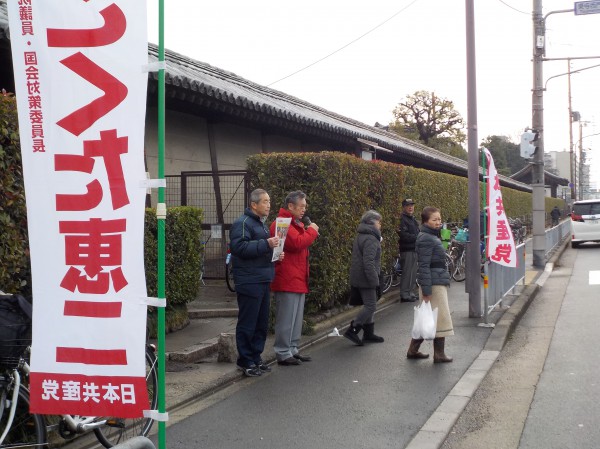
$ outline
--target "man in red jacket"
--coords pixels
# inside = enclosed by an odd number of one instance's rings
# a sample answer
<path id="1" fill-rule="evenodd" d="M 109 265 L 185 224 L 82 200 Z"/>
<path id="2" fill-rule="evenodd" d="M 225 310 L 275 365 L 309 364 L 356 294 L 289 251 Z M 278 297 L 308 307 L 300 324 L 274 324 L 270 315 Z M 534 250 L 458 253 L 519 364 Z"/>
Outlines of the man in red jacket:
<path id="1" fill-rule="evenodd" d="M 285 200 L 284 207 L 279 210 L 278 217 L 292 218 L 284 244 L 285 259 L 275 264 L 275 276 L 270 288 L 274 293 L 276 305 L 275 339 L 274 348 L 278 364 L 286 366 L 297 365 L 311 360 L 310 356 L 299 354 L 298 349 L 302 330 L 305 295 L 308 291 L 309 267 L 308 261 L 309 247 L 317 237 L 319 227 L 314 223 L 310 223 L 306 229 L 301 220 L 305 213 L 307 207 L 306 194 L 300 191 L 295 191 L 288 194 Z M 271 236 L 275 236 L 277 222 L 273 222 L 270 229 Z"/>

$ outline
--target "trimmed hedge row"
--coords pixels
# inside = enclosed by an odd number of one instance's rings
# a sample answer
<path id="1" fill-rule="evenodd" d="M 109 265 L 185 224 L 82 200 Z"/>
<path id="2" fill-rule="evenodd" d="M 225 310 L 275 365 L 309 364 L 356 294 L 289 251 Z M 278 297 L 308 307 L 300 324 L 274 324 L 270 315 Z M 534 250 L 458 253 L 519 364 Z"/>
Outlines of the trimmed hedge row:
<path id="1" fill-rule="evenodd" d="M 26 210 L 18 126 L 16 100 L 12 95 L 0 93 L 0 248 L 0 289 L 9 292 L 15 292 L 29 296 L 31 287 Z"/>
<path id="2" fill-rule="evenodd" d="M 264 188 L 271 196 L 272 207 L 269 220 L 274 220 L 281 204 L 289 191 L 302 190 L 307 194 L 308 207 L 307 214 L 320 228 L 320 236 L 311 249 L 310 276 L 310 293 L 307 298 L 307 312 L 312 312 L 333 307 L 337 301 L 344 303 L 349 286 L 348 274 L 352 244 L 361 215 L 367 210 L 374 209 L 383 215 L 382 232 L 383 263 L 388 264 L 397 253 L 397 236 L 395 231 L 398 227 L 402 210 L 401 199 L 408 197 L 414 199 L 417 205 L 417 211 L 426 206 L 440 207 L 444 221 L 460 221 L 468 215 L 468 180 L 462 177 L 379 161 L 365 161 L 354 156 L 335 152 L 317 153 L 275 153 L 252 155 L 248 159 L 251 189 Z M 531 194 L 502 187 L 504 205 L 509 217 L 523 217 L 531 213 Z M 546 208 L 548 212 L 556 204 L 563 208 L 564 203 L 561 199 L 546 198 Z"/>
<path id="3" fill-rule="evenodd" d="M 174 207 L 168 209 L 167 217 L 165 221 L 165 295 L 167 299 L 166 318 L 167 331 L 179 329 L 187 324 L 188 318 L 186 304 L 196 299 L 200 286 L 201 257 L 204 250 L 201 243 L 201 226 L 203 218 L 203 209 L 192 207 Z M 158 221 L 156 215 L 156 209 L 146 209 L 144 242 L 145 256 L 146 283 L 149 297 L 157 297 L 157 283 Z M 149 317 L 150 334 L 155 335 L 157 315 L 155 309 L 150 308 Z"/>

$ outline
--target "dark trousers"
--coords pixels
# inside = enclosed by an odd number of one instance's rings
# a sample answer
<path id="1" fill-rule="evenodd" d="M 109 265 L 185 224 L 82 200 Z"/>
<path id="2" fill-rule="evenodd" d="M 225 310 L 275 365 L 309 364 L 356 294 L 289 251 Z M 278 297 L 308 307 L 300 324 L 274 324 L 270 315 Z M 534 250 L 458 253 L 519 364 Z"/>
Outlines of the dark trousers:
<path id="1" fill-rule="evenodd" d="M 270 283 L 258 283 L 256 284 L 248 284 L 236 285 L 237 299 L 239 311 L 236 329 L 236 341 L 238 353 L 237 365 L 245 367 L 249 367 L 260 362 L 265 345 L 268 329 L 270 298 Z"/>

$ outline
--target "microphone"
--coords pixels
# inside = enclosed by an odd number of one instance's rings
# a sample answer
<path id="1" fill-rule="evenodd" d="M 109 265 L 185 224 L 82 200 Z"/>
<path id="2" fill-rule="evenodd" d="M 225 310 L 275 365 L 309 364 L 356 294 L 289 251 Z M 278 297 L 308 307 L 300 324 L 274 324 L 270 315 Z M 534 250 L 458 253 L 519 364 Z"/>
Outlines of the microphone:
<path id="1" fill-rule="evenodd" d="M 308 215 L 304 215 L 302 219 L 302 221 L 308 228 L 312 222 L 309 216 Z"/>

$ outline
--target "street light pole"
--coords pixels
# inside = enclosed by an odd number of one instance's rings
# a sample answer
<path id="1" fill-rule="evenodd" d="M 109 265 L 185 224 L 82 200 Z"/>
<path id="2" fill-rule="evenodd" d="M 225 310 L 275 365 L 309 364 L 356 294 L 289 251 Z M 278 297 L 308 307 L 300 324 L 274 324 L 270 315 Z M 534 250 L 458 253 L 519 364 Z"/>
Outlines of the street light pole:
<path id="1" fill-rule="evenodd" d="M 532 102 L 532 128 L 538 132 L 538 145 L 533 160 L 532 180 L 533 240 L 533 266 L 538 267 L 544 267 L 546 247 L 545 236 L 545 190 L 544 167 L 544 141 L 543 118 L 543 62 L 545 42 L 545 21 L 542 15 L 542 0 L 533 0 L 533 79 Z"/>

